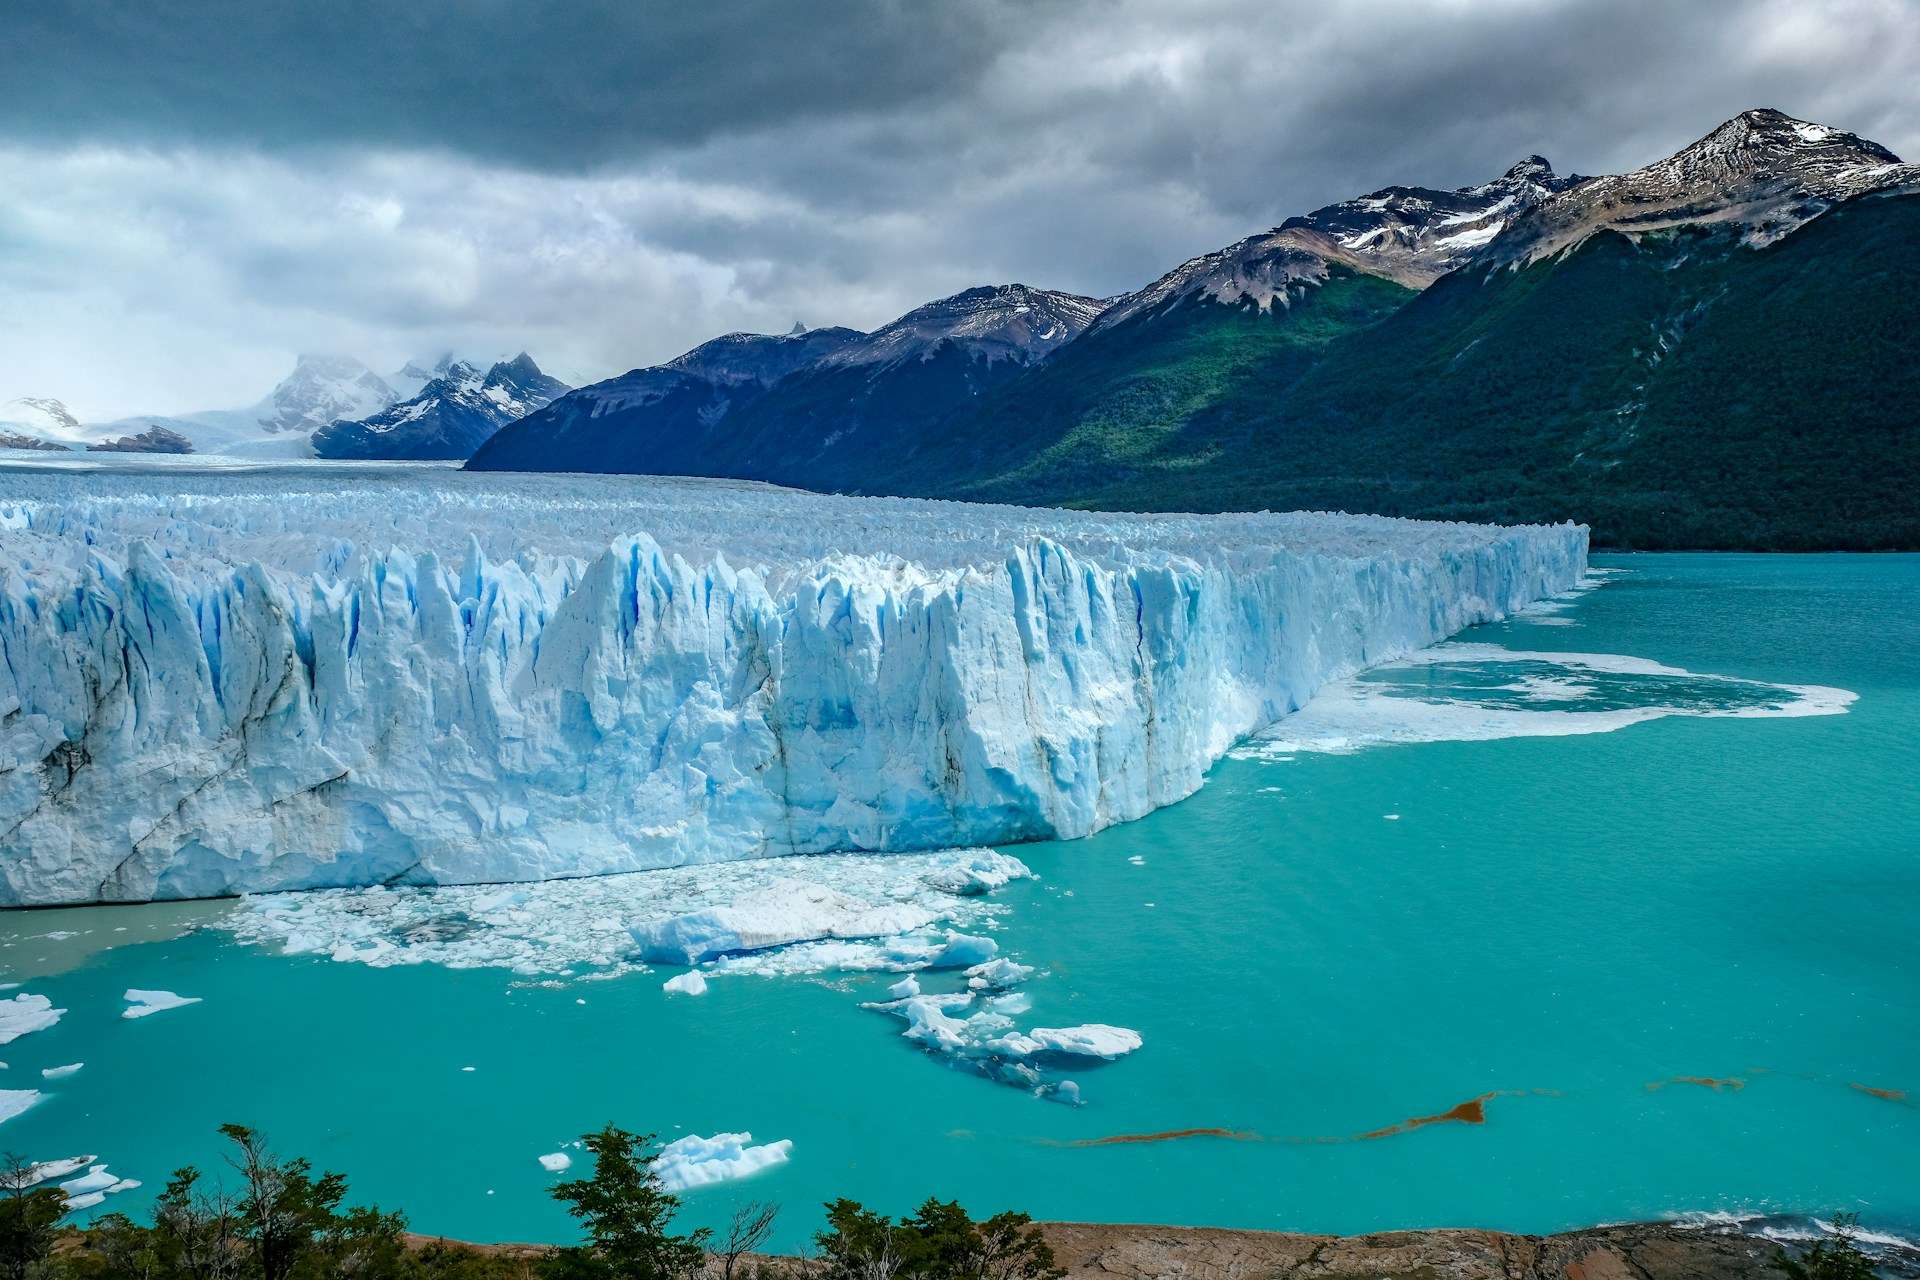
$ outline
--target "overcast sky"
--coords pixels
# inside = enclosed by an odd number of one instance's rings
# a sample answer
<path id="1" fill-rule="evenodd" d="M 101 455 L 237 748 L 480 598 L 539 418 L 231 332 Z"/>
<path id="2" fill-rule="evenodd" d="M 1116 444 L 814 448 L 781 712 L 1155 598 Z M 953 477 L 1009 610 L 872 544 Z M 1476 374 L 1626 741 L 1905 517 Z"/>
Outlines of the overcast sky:
<path id="1" fill-rule="evenodd" d="M 671 0 L 391 0 L 36 0 L 9 10 L 0 66 L 0 397 L 54 395 L 91 419 L 249 404 L 306 350 L 354 354 L 383 371 L 418 353 L 527 351 L 565 378 L 595 378 L 659 361 L 722 331 L 828 324 L 877 325 L 919 302 L 977 284 L 1012 280 L 1106 296 L 1292 214 L 1393 182 L 1451 187 L 1485 180 L 1532 151 L 1568 172 L 1617 172 L 1673 151 L 1745 107 L 1766 105 L 1864 134 L 1911 158 L 1920 147 L 1920 0 L 1315 0 Z"/>

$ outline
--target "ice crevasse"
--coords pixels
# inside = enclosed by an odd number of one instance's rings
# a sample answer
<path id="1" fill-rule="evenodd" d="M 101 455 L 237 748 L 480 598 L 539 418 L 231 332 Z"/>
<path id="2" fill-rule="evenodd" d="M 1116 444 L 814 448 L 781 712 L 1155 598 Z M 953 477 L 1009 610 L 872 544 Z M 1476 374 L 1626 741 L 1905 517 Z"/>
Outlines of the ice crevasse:
<path id="1" fill-rule="evenodd" d="M 1403 654 L 1573 585 L 1585 570 L 1586 530 L 1578 526 L 1508 528 L 1331 515 L 1128 516 L 800 494 L 740 485 L 553 477 L 327 482 L 272 474 L 198 477 L 159 497 L 111 477 L 59 476 L 0 490 L 0 904 L 146 900 L 318 886 L 534 880 L 781 854 L 929 848 L 1083 836 L 1188 796 L 1236 739 L 1297 709 L 1325 681 Z"/>

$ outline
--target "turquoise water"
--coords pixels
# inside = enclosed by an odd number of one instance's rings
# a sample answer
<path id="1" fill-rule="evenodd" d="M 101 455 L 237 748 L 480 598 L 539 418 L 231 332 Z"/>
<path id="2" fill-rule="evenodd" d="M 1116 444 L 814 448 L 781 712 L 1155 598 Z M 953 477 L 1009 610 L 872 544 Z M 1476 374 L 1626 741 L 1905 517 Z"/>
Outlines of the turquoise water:
<path id="1" fill-rule="evenodd" d="M 275 954 L 209 929 L 167 939 L 173 925 L 225 910 L 200 906 L 15 914 L 0 923 L 0 962 L 70 1011 L 59 1025 L 1 1048 L 0 1088 L 41 1087 L 39 1068 L 84 1059 L 86 1067 L 0 1131 L 0 1146 L 38 1159 L 90 1150 L 149 1186 L 113 1202 L 131 1209 L 179 1163 L 217 1164 L 216 1124 L 239 1120 L 350 1178 L 358 1195 L 407 1210 L 417 1229 L 477 1239 L 568 1239 L 535 1155 L 604 1122 L 671 1135 L 734 1129 L 794 1141 L 792 1162 L 753 1179 L 688 1194 L 690 1220 L 715 1222 L 747 1196 L 783 1201 L 782 1244 L 798 1244 L 836 1194 L 899 1211 L 929 1194 L 1044 1216 L 1340 1231 L 1441 1224 L 1539 1230 L 1691 1210 L 1861 1211 L 1869 1224 L 1920 1221 L 1920 557 L 1603 557 L 1625 572 L 1563 613 L 1482 628 L 1463 639 L 1520 650 L 1632 655 L 1691 671 L 1854 691 L 1848 714 L 1802 718 L 1665 718 L 1595 734 L 1432 742 L 1223 762 L 1190 801 L 1086 841 L 1015 849 L 1043 878 L 1004 889 L 1003 949 L 1042 970 L 1025 1023 L 1107 1022 L 1139 1029 L 1147 1045 L 1134 1057 L 1078 1074 L 1088 1105 L 1056 1106 L 932 1059 L 898 1037 L 899 1023 L 861 1009 L 892 977 L 716 978 L 703 999 L 663 997 L 658 973 L 542 988 L 500 970 L 387 969 Z M 1480 664 L 1380 676 L 1411 697 L 1512 699 L 1500 686 L 1553 668 Z M 1626 676 L 1581 709 L 1655 699 L 1735 710 L 1756 701 L 1751 688 Z M 131 1023 L 118 1018 L 125 987 L 169 987 L 205 1002 Z M 1484 1096 L 1484 1120 L 1358 1138 Z M 1196 1127 L 1241 1135 L 1085 1146 L 1073 1142 Z M 1532 705 L 1560 709 L 1550 685 Z"/>

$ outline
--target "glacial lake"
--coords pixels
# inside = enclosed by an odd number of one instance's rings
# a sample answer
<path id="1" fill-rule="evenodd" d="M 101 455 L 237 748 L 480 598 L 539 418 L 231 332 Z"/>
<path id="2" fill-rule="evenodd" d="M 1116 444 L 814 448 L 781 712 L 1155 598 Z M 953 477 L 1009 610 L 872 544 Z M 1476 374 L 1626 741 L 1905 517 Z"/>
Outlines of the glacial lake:
<path id="1" fill-rule="evenodd" d="M 779 1245 L 799 1246 L 836 1195 L 903 1212 L 928 1195 L 1045 1217 L 1347 1232 L 1441 1224 L 1536 1231 L 1684 1213 L 1860 1211 L 1866 1223 L 1909 1232 L 1920 1218 L 1920 556 L 1596 556 L 1605 584 L 1550 609 L 1467 633 L 1442 654 L 1363 677 L 1218 766 L 1190 800 L 1084 841 L 1007 848 L 1037 872 L 982 904 L 1003 954 L 1037 968 L 1022 1024 L 1110 1023 L 1142 1034 L 1139 1053 L 1077 1073 L 1085 1105 L 1064 1106 L 962 1069 L 901 1038 L 899 1021 L 868 1009 L 898 974 L 719 973 L 699 998 L 663 993 L 670 970 L 546 974 L 289 955 L 258 929 L 236 936 L 234 902 L 17 912 L 0 916 L 0 972 L 69 1012 L 1 1049 L 0 1090 L 42 1089 L 44 1098 L 0 1129 L 0 1147 L 36 1160 L 89 1152 L 143 1185 L 107 1205 L 137 1212 L 176 1166 L 222 1167 L 216 1125 L 237 1120 L 350 1179 L 357 1198 L 404 1209 L 416 1230 L 484 1241 L 572 1239 L 537 1157 L 606 1122 L 672 1137 L 734 1130 L 793 1143 L 790 1161 L 749 1179 L 686 1192 L 686 1220 L 716 1224 L 746 1197 L 783 1203 Z M 121 1018 L 126 988 L 166 988 L 202 1002 L 132 1021 Z M 957 975 L 926 974 L 927 990 L 954 990 Z"/>

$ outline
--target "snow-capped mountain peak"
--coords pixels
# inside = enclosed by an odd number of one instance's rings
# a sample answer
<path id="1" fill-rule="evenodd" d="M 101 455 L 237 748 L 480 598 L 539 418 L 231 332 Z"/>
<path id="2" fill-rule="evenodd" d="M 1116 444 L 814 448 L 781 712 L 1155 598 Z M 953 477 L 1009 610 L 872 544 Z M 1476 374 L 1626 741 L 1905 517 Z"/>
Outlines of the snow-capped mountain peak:
<path id="1" fill-rule="evenodd" d="M 1100 316 L 1094 327 L 1105 329 L 1139 315 L 1156 313 L 1193 298 L 1233 306 L 1251 305 L 1261 310 L 1287 305 L 1293 287 L 1323 281 L 1334 263 L 1420 289 L 1467 260 L 1518 215 L 1585 180 L 1557 175 L 1545 158 L 1532 154 L 1490 182 L 1451 190 L 1396 185 L 1323 207 L 1223 249 L 1190 260 L 1142 290 L 1122 298 Z"/>
<path id="2" fill-rule="evenodd" d="M 1023 364 L 1041 358 L 1083 332 L 1104 307 L 1102 300 L 1015 283 L 976 287 L 917 307 L 830 358 L 836 364 L 890 363 L 909 358 L 928 356 L 937 345 L 947 341 L 984 355 L 989 362 L 1007 358 Z"/>
<path id="3" fill-rule="evenodd" d="M 465 459 L 503 425 L 538 410 L 571 388 L 544 373 L 530 356 L 523 351 L 511 359 L 496 362 L 484 371 L 465 360 L 443 361 L 441 370 L 417 395 L 356 420 L 339 419 L 313 432 L 312 445 L 322 457 L 361 458 Z"/>
<path id="4" fill-rule="evenodd" d="M 258 425 L 269 432 L 309 432 L 322 425 L 343 418 L 362 418 L 383 408 L 398 398 L 394 389 L 359 360 L 347 356 L 303 354 L 298 357 L 294 371 L 274 388 L 257 417 Z"/>
<path id="5" fill-rule="evenodd" d="M 24 396 L 0 404 L 0 426 L 10 435 L 18 435 L 46 443 L 71 444 L 82 442 L 88 438 L 83 426 L 62 401 L 52 397 Z"/>
<path id="6" fill-rule="evenodd" d="M 1920 187 L 1920 166 L 1905 164 L 1888 149 L 1855 134 L 1791 116 L 1769 107 L 1741 112 L 1674 154 L 1627 173 L 1588 179 L 1541 202 L 1482 255 L 1496 264 L 1531 260 L 1563 250 L 1606 228 L 1632 235 L 1689 224 L 1722 223 L 1739 227 L 1748 243 L 1762 245 L 1779 239 L 1841 201 L 1877 191 Z"/>

